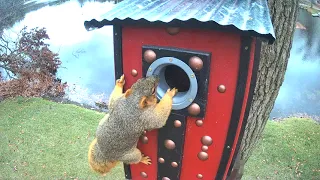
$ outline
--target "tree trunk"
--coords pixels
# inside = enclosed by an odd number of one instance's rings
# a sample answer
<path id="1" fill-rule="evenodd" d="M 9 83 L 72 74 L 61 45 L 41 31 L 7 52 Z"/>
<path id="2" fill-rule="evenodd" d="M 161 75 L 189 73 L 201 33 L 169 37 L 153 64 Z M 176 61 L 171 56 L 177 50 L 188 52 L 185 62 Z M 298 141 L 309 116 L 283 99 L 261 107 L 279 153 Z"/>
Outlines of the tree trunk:
<path id="1" fill-rule="evenodd" d="M 295 28 L 296 19 L 298 11 L 298 0 L 270 0 L 268 1 L 272 22 L 275 30 L 276 38 L 277 38 L 273 45 L 269 45 L 265 43 L 262 44 L 260 64 L 257 79 L 252 105 L 245 130 L 245 132 L 241 144 L 239 153 L 233 169 L 236 174 L 236 179 L 241 179 L 243 172 L 243 167 L 249 158 L 263 131 L 267 122 L 280 88 L 283 82 L 292 44 L 293 35 Z"/>

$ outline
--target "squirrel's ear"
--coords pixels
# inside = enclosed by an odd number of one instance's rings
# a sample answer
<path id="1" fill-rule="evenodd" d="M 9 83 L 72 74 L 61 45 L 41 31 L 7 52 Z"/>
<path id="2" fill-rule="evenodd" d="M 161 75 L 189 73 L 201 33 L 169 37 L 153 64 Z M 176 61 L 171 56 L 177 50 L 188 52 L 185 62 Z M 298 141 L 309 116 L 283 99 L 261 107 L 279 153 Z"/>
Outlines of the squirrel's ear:
<path id="1" fill-rule="evenodd" d="M 145 96 L 143 96 L 140 101 L 139 103 L 139 107 L 142 109 L 146 107 L 147 105 L 147 97 Z"/>
<path id="2" fill-rule="evenodd" d="M 125 93 L 124 95 L 126 99 L 129 95 L 133 94 L 132 93 L 132 89 L 128 89 Z"/>

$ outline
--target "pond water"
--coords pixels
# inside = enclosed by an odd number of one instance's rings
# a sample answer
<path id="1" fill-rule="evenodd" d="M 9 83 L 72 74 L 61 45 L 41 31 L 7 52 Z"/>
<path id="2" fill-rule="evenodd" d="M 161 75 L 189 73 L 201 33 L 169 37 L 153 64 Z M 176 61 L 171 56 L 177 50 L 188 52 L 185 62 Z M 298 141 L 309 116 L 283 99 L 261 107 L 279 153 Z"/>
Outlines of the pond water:
<path id="1" fill-rule="evenodd" d="M 105 0 L 94 1 L 80 0 L 67 0 L 53 1 L 45 0 L 31 1 L 15 0 L 17 8 L 21 14 L 9 28 L 5 29 L 4 33 L 13 35 L 26 25 L 30 28 L 37 27 L 46 27 L 48 33 L 50 37 L 49 43 L 51 50 L 58 53 L 62 63 L 62 68 L 60 68 L 57 75 L 62 81 L 68 83 L 67 98 L 72 101 L 93 107 L 95 107 L 95 101 L 107 101 L 114 85 L 113 42 L 113 34 L 111 25 L 90 32 L 86 31 L 83 25 L 84 21 L 99 17 L 114 6 L 114 2 L 110 2 Z M 294 36 L 294 40 L 284 82 L 281 88 L 270 117 L 282 117 L 297 113 L 307 113 L 311 115 L 319 115 L 320 111 L 320 85 L 319 81 L 320 73 L 320 36 L 316 33 L 320 33 L 320 18 L 314 18 L 304 10 L 302 10 L 297 20 L 307 28 L 305 29 L 296 29 Z"/>
<path id="2" fill-rule="evenodd" d="M 90 106 L 95 107 L 94 101 L 107 101 L 114 85 L 113 42 L 113 31 L 112 26 L 106 27 L 90 32 L 86 31 L 84 25 L 84 21 L 90 19 L 98 17 L 113 7 L 114 3 L 110 2 L 80 1 L 72 0 L 61 3 L 60 1 L 51 1 L 44 0 L 40 1 L 30 1 L 25 4 L 26 7 L 39 4 L 43 6 L 40 9 L 27 13 L 21 22 L 15 23 L 13 27 L 4 31 L 4 33 L 12 35 L 16 32 L 19 32 L 25 25 L 29 28 L 40 27 L 45 27 L 50 38 L 48 42 L 52 51 L 58 53 L 63 65 L 58 71 L 57 76 L 62 79 L 62 82 L 67 82 L 69 86 L 67 90 L 67 98 L 72 101 Z"/>
<path id="3" fill-rule="evenodd" d="M 320 43 L 320 17 L 313 17 L 305 10 L 300 10 L 297 21 L 303 25 L 306 29 L 296 29 L 294 34 L 292 47 L 283 85 L 281 87 L 273 109 L 270 115 L 271 118 L 278 118 L 285 117 L 297 114 L 302 114 L 306 113 L 308 115 L 318 119 L 320 115 Z"/>

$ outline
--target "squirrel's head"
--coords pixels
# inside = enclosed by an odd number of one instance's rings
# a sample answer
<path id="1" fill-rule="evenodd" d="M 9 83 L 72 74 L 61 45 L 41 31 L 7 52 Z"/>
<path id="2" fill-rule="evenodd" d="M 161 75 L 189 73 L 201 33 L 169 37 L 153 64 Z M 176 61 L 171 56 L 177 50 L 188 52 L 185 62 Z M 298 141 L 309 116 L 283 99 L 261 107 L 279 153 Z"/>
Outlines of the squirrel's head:
<path id="1" fill-rule="evenodd" d="M 140 108 L 144 108 L 148 106 L 153 105 L 157 103 L 156 92 L 157 86 L 160 79 L 158 76 L 149 76 L 149 77 L 138 79 L 132 86 L 130 91 L 130 96 L 138 98 L 139 102 L 139 106 Z"/>

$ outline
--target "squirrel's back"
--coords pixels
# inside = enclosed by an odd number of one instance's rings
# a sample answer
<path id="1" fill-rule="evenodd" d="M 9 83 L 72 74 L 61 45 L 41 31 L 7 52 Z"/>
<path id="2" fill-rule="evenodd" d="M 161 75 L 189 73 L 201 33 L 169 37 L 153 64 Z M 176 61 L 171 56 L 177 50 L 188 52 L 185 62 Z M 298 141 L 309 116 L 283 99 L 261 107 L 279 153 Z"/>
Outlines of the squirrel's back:
<path id="1" fill-rule="evenodd" d="M 140 136 L 144 130 L 142 125 L 140 125 L 139 120 L 140 109 L 136 107 L 136 104 L 128 103 L 128 99 L 124 98 L 125 97 L 121 97 L 113 104 L 113 108 L 109 112 L 104 119 L 102 119 L 97 129 L 96 133 L 96 137 L 99 145 L 103 151 L 102 153 L 105 154 L 106 158 L 112 157 L 115 158 L 118 156 L 121 156 L 122 152 L 124 153 L 133 148 L 136 147 L 136 143 L 137 143 Z"/>

